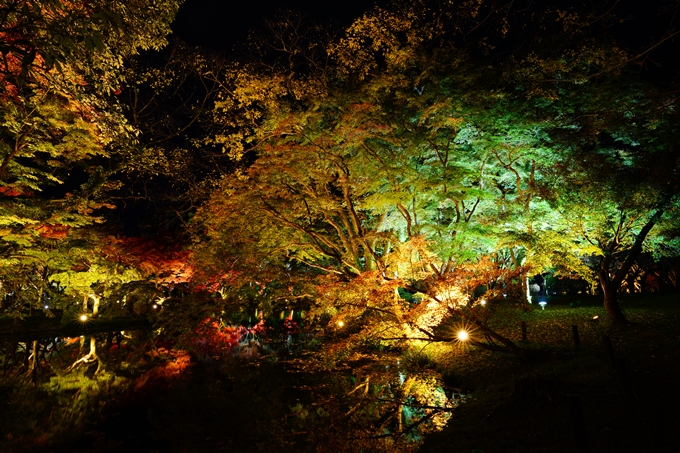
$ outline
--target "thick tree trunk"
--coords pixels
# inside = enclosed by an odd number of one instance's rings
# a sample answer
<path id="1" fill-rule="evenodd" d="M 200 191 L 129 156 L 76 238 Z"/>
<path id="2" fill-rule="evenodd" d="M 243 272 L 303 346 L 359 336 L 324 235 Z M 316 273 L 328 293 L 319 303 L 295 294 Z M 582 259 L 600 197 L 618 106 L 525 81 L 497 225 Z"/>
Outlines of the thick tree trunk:
<path id="1" fill-rule="evenodd" d="M 608 313 L 613 323 L 618 327 L 627 327 L 628 321 L 618 305 L 618 291 L 622 282 L 629 271 L 642 251 L 642 244 L 653 227 L 660 219 L 663 214 L 663 210 L 661 209 L 654 213 L 640 231 L 636 238 L 635 242 L 628 252 L 628 255 L 614 276 L 610 278 L 610 267 L 612 256 L 608 255 L 604 256 L 600 264 L 599 271 L 600 283 L 604 296 L 604 306 Z"/>
<path id="2" fill-rule="evenodd" d="M 600 284 L 603 291 L 604 299 L 604 306 L 610 318 L 614 324 L 619 327 L 624 327 L 628 325 L 628 321 L 621 309 L 618 303 L 618 288 L 610 282 L 607 284 Z"/>
<path id="3" fill-rule="evenodd" d="M 609 269 L 611 261 L 611 256 L 605 256 L 600 263 L 599 274 L 599 278 L 600 286 L 602 290 L 604 298 L 604 306 L 613 324 L 618 327 L 626 327 L 628 322 L 618 303 L 618 292 L 621 281 L 616 278 L 616 276 L 612 279 L 610 275 Z"/>

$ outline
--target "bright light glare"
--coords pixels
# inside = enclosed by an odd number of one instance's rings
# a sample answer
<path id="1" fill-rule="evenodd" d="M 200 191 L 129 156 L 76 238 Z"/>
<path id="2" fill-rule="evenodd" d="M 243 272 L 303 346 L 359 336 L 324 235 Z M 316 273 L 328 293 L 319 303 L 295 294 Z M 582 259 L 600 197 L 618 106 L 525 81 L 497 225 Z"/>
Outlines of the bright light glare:
<path id="1" fill-rule="evenodd" d="M 469 336 L 466 330 L 460 330 L 457 335 L 458 340 L 463 341 L 464 341 L 468 340 Z"/>
<path id="2" fill-rule="evenodd" d="M 153 309 L 157 309 L 158 305 L 157 304 L 153 304 L 152 308 L 153 306 Z"/>
<path id="3" fill-rule="evenodd" d="M 344 322 L 343 321 L 339 321 L 338 324 L 339 327 L 343 327 L 344 326 Z"/>
<path id="4" fill-rule="evenodd" d="M 88 316 L 84 314 L 82 315 L 81 315 L 79 319 L 80 319 L 80 321 L 84 322 L 88 320 Z"/>
<path id="5" fill-rule="evenodd" d="M 484 299 L 483 298 L 480 302 L 481 305 L 484 306 L 486 305 L 486 300 Z"/>

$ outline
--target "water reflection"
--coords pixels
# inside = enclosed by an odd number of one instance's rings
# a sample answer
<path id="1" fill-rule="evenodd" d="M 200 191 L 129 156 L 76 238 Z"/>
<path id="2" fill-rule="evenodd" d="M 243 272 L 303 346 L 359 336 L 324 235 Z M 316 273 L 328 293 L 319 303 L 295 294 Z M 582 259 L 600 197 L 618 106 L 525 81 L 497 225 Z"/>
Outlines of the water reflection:
<path id="1" fill-rule="evenodd" d="M 148 331 L 130 331 L 2 344 L 2 356 L 7 378 L 24 379 L 27 385 L 14 390 L 7 402 L 8 415 L 33 421 L 4 427 L 0 435 L 55 439 L 70 432 L 77 432 L 88 422 L 100 420 L 103 408 L 118 404 L 135 409 L 137 391 L 158 389 L 160 380 L 175 379 L 162 398 L 134 410 L 149 417 L 142 425 L 153 432 L 135 434 L 164 440 L 167 444 L 154 443 L 150 448 L 162 451 L 181 451 L 174 447 L 217 449 L 222 445 L 241 445 L 245 448 L 255 438 L 270 451 L 413 451 L 425 435 L 440 429 L 447 423 L 451 413 L 465 397 L 446 389 L 438 373 L 401 359 L 396 353 L 372 354 L 351 353 L 341 361 L 328 363 L 328 350 L 318 351 L 313 346 L 320 341 L 313 334 L 300 332 L 268 332 L 258 327 L 232 326 L 210 320 L 193 333 L 189 353 L 162 342 L 153 342 Z M 100 430 L 107 438 L 123 424 L 127 432 L 136 433 L 138 428 L 125 425 L 128 421 L 114 417 L 116 428 L 108 429 L 109 420 Z M 25 379 L 36 356 L 37 386 Z M 97 362 L 81 359 L 96 356 Z M 42 416 L 46 403 L 51 409 Z M 188 422 L 195 432 L 184 429 Z"/>

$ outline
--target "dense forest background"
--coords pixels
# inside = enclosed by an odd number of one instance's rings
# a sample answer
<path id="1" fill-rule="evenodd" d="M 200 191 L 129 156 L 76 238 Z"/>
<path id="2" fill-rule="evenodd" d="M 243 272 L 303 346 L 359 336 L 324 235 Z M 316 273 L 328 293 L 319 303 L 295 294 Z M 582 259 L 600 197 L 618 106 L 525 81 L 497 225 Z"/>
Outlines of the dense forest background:
<path id="1" fill-rule="evenodd" d="M 357 444 L 388 440 L 406 449 L 418 436 L 441 429 L 458 400 L 444 389 L 442 372 L 389 373 L 363 367 L 363 361 L 424 348 L 477 348 L 538 361 L 551 352 L 512 339 L 498 323 L 561 295 L 597 296 L 607 314 L 597 322 L 622 332 L 632 325 L 619 300 L 623 293 L 676 293 L 680 257 L 680 178 L 677 1 L 649 2 L 643 11 L 612 0 L 579 6 L 568 2 L 395 2 L 371 9 L 344 27 L 317 23 L 292 10 L 273 13 L 231 52 L 189 46 L 170 34 L 181 1 L 127 1 L 5 0 L 0 7 L 0 291 L 3 397 L 8 401 L 30 388 L 64 396 L 56 388 L 91 386 L 90 403 L 62 409 L 90 414 L 86 406 L 112 391 L 112 384 L 180 373 L 193 361 L 218 359 L 234 352 L 252 358 L 276 350 L 299 356 L 299 367 L 316 378 L 350 360 L 354 398 L 380 387 L 386 410 L 334 407 L 329 401 L 306 424 L 345 412 L 366 433 Z M 2 435 L 11 442 L 22 429 L 5 421 Z"/>

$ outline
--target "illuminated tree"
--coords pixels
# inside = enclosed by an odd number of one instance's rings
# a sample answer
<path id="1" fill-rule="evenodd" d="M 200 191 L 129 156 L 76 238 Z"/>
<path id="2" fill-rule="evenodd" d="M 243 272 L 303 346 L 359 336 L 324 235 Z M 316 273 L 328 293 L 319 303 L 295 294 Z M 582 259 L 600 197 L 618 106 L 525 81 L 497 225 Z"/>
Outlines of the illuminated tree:
<path id="1" fill-rule="evenodd" d="M 551 227 L 571 243 L 568 263 L 561 262 L 594 284 L 598 283 L 604 295 L 604 305 L 615 325 L 624 326 L 628 323 L 617 302 L 617 292 L 642 250 L 658 255 L 677 254 L 677 231 L 667 226 L 677 222 L 677 198 L 678 176 L 677 147 L 672 137 L 677 133 L 677 113 L 672 106 L 678 101 L 674 89 L 645 65 L 643 57 L 668 45 L 676 32 L 671 28 L 652 45 L 625 49 L 625 37 L 617 36 L 602 19 L 616 17 L 618 10 L 614 6 L 602 15 L 592 15 L 585 11 L 554 11 L 545 19 L 559 22 L 564 32 L 554 35 L 548 40 L 563 47 L 557 55 L 551 46 L 533 43 L 520 53 L 508 72 L 509 79 L 520 85 L 527 95 L 542 99 L 541 113 L 551 124 L 545 128 L 557 153 L 539 186 L 561 217 L 554 217 Z M 603 34 L 611 32 L 606 38 L 596 39 L 592 36 L 592 27 L 602 27 Z M 590 256 L 592 269 L 588 270 L 576 260 Z"/>
<path id="2" fill-rule="evenodd" d="M 589 99 L 580 98 L 577 113 L 570 117 L 572 123 L 565 122 L 555 135 L 576 145 L 556 163 L 555 174 L 548 180 L 556 184 L 552 191 L 555 198 L 554 205 L 561 214 L 569 235 L 574 241 L 576 254 L 596 255 L 594 272 L 604 296 L 604 305 L 616 325 L 625 326 L 627 321 L 617 302 L 617 293 L 640 253 L 647 251 L 659 256 L 677 254 L 678 231 L 672 226 L 678 222 L 678 193 L 680 168 L 677 159 L 677 148 L 672 137 L 677 133 L 677 120 L 675 111 L 667 107 L 668 97 L 660 106 L 656 101 L 656 96 L 665 97 L 649 85 L 639 83 L 630 75 L 622 75 L 611 81 L 611 85 L 602 82 L 588 91 Z"/>
<path id="3" fill-rule="evenodd" d="M 73 229 L 102 221 L 95 211 L 110 205 L 102 197 L 111 185 L 101 164 L 111 156 L 111 150 L 118 139 L 129 139 L 132 129 L 123 119 L 115 102 L 111 103 L 108 94 L 118 89 L 123 79 L 122 58 L 134 54 L 140 49 L 161 48 L 178 4 L 172 1 L 156 5 L 145 2 L 96 2 L 78 3 L 54 1 L 40 2 L 12 1 L 3 4 L 0 30 L 5 44 L 0 51 L 2 62 L 0 66 L 0 186 L 0 224 L 2 228 L 3 267 L 13 270 L 47 266 L 42 253 L 52 253 L 51 240 L 65 239 Z"/>
<path id="4" fill-rule="evenodd" d="M 139 49 L 158 49 L 164 45 L 169 23 L 179 5 L 173 2 L 166 2 L 162 5 L 149 5 L 146 1 L 121 4 L 113 2 L 78 4 L 56 1 L 40 2 L 12 1 L 3 6 L 0 32 L 6 44 L 0 52 L 3 63 L 0 69 L 0 95 L 3 101 L 2 161 L 0 165 L 0 176 L 5 184 L 19 184 L 35 190 L 39 184 L 64 183 L 55 173 L 62 166 L 68 171 L 68 166 L 96 155 L 107 155 L 102 148 L 118 136 L 131 130 L 104 96 L 118 89 L 123 81 L 122 58 L 136 54 Z"/>
<path id="5" fill-rule="evenodd" d="M 413 58 L 361 83 L 360 88 L 340 87 L 324 98 L 291 100 L 282 95 L 278 103 L 264 105 L 252 141 L 258 159 L 243 173 L 225 179 L 209 204 L 199 215 L 208 238 L 201 256 L 239 263 L 244 272 L 262 273 L 262 269 L 281 266 L 293 281 L 309 279 L 324 273 L 343 281 L 374 282 L 395 280 L 394 284 L 375 289 L 375 304 L 393 300 L 394 285 L 415 289 L 440 304 L 433 292 L 437 281 L 444 280 L 465 261 L 492 255 L 502 249 L 529 245 L 512 238 L 546 229 L 533 227 L 534 210 L 546 207 L 535 194 L 536 160 L 546 158 L 545 137 L 539 123 L 528 116 L 511 112 L 513 107 L 523 108 L 522 102 L 496 94 L 483 84 L 497 72 L 464 62 L 465 52 L 441 53 L 430 59 L 411 48 Z M 312 288 L 305 293 L 320 300 L 326 291 Z M 517 256 L 513 266 L 519 273 L 529 271 Z M 442 315 L 451 316 L 443 304 Z M 241 90 L 258 89 L 250 84 Z"/>
<path id="6" fill-rule="evenodd" d="M 5 44 L 0 52 L 3 64 L 0 69 L 5 86 L 21 84 L 27 79 L 52 77 L 54 68 L 60 71 L 72 66 L 87 78 L 92 77 L 89 81 L 106 90 L 115 90 L 121 81 L 121 57 L 137 53 L 141 49 L 161 49 L 167 42 L 166 37 L 170 32 L 169 24 L 173 20 L 181 2 L 174 1 L 160 2 L 143 0 L 126 2 L 90 1 L 83 3 L 55 0 L 37 1 L 11 0 L 4 3 L 0 9 L 2 20 L 0 30 Z"/>
<path id="7" fill-rule="evenodd" d="M 598 159 L 580 151 L 592 141 L 593 130 L 615 134 L 613 127 L 595 119 L 589 128 L 577 115 L 602 107 L 615 87 L 624 89 L 613 99 L 621 99 L 635 92 L 628 75 L 615 70 L 629 61 L 626 53 L 609 42 L 595 43 L 584 33 L 586 20 L 556 9 L 547 12 L 561 24 L 548 39 L 564 47 L 560 55 L 550 54 L 550 47 L 532 41 L 516 43 L 515 27 L 527 16 L 513 8 L 510 22 L 504 22 L 505 9 L 491 5 L 454 12 L 420 4 L 395 13 L 379 9 L 357 20 L 342 38 L 329 46 L 337 66 L 324 72 L 337 77 L 317 79 L 309 97 L 289 88 L 290 72 L 246 73 L 236 79 L 234 91 L 260 107 L 252 112 L 248 135 L 232 135 L 231 149 L 237 158 L 249 145 L 258 158 L 248 170 L 226 179 L 200 216 L 213 246 L 230 255 L 223 243 L 233 247 L 232 263 L 247 257 L 260 266 L 288 266 L 290 273 L 307 268 L 306 278 L 320 271 L 349 281 L 374 270 L 385 279 L 403 279 L 428 292 L 434 280 L 443 278 L 467 260 L 494 256 L 498 267 L 510 267 L 522 273 L 523 294 L 528 293 L 528 273 L 554 268 L 566 274 L 579 273 L 592 281 L 596 280 L 578 255 L 596 252 L 595 244 L 585 245 L 573 237 L 553 199 L 568 199 L 569 174 L 553 172 L 577 163 L 594 170 Z M 489 38 L 457 47 L 468 28 L 472 34 L 488 18 L 493 18 L 484 29 Z M 516 57 L 508 59 L 493 51 L 505 41 L 519 45 Z M 605 73 L 613 83 L 601 94 L 590 74 Z M 604 110 L 609 119 L 619 118 L 618 107 Z M 616 205 L 616 191 L 602 196 Z M 530 26 L 545 27 L 544 19 L 538 19 Z M 627 173 L 611 167 L 625 182 Z M 564 76 L 566 83 L 553 83 Z"/>

